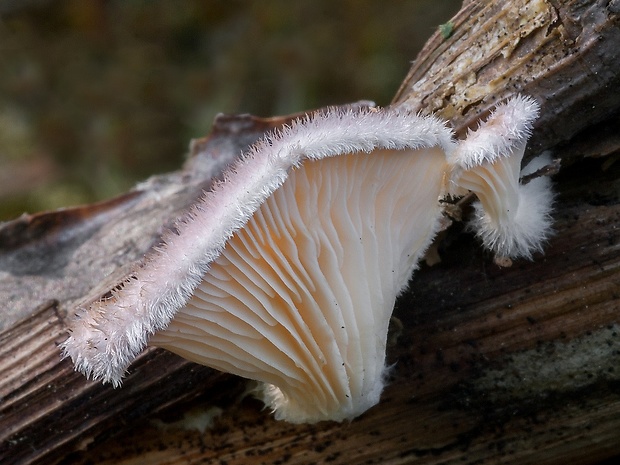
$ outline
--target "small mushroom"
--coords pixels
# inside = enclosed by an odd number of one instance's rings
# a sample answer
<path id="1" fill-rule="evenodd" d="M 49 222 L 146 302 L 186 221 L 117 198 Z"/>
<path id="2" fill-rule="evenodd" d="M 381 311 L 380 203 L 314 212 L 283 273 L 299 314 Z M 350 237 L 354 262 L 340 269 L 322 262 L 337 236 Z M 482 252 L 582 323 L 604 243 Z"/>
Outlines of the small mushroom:
<path id="1" fill-rule="evenodd" d="M 85 375 L 118 385 L 129 363 L 149 343 L 167 349 L 196 362 L 258 381 L 257 395 L 275 412 L 275 417 L 297 423 L 352 419 L 377 403 L 385 382 L 385 357 L 388 326 L 395 300 L 407 285 L 414 270 L 443 223 L 440 198 L 470 189 L 481 197 L 481 211 L 494 221 L 509 207 L 519 209 L 522 196 L 505 198 L 524 188 L 512 186 L 537 109 L 535 101 L 517 97 L 497 109 L 487 122 L 460 144 L 453 141 L 451 131 L 439 120 L 394 110 L 333 111 L 315 114 L 258 142 L 226 175 L 225 180 L 198 202 L 131 275 L 104 298 L 80 310 L 63 350 Z M 500 218 L 495 238 L 484 243 L 500 254 L 514 249 L 497 246 L 507 233 Z M 518 253 L 525 256 L 540 247 L 540 241 L 519 241 Z M 510 224 L 520 223 L 521 215 L 515 215 Z M 548 230 L 548 208 L 542 218 Z"/>
<path id="2" fill-rule="evenodd" d="M 480 201 L 474 203 L 475 213 L 470 225 L 485 247 L 495 253 L 497 259 L 532 258 L 532 252 L 540 252 L 551 231 L 551 208 L 553 201 L 550 178 L 546 176 L 537 177 L 524 185 L 519 183 L 520 175 L 525 175 L 550 162 L 547 154 L 537 158 L 521 171 L 521 164 L 531 129 L 531 124 L 521 124 L 524 118 L 532 122 L 538 114 L 538 104 L 530 98 L 517 97 L 511 100 L 509 105 L 501 105 L 494 111 L 489 120 L 481 124 L 479 129 L 467 137 L 454 153 L 454 162 L 462 168 L 456 169 L 453 175 L 454 184 L 474 192 Z"/>

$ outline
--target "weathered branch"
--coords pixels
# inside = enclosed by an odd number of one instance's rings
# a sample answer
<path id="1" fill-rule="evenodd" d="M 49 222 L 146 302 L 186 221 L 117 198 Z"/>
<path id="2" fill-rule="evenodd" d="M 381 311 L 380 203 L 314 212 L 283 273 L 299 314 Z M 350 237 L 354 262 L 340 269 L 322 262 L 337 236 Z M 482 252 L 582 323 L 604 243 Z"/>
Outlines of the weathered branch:
<path id="1" fill-rule="evenodd" d="M 451 22 L 451 35 L 447 39 L 438 31 L 427 43 L 416 60 L 392 103 L 405 105 L 425 113 L 434 113 L 452 121 L 458 129 L 475 126 L 480 116 L 488 111 L 500 100 L 519 92 L 535 97 L 542 105 L 542 113 L 529 146 L 536 153 L 569 142 L 582 131 L 599 131 L 608 136 L 618 133 L 608 123 L 618 122 L 619 93 L 613 91 L 620 83 L 618 68 L 620 33 L 618 22 L 619 7 L 616 1 L 517 0 L 509 4 L 489 2 L 467 2 Z M 583 147 L 579 150 L 563 150 L 562 157 L 566 159 L 617 150 L 618 144 L 603 150 Z M 601 140 L 584 134 L 587 141 Z M 611 139 L 617 144 L 617 135 Z"/>
<path id="2" fill-rule="evenodd" d="M 192 157 L 180 171 L 151 179 L 126 195 L 100 205 L 23 217 L 0 226 L 0 300 L 4 301 L 0 340 L 0 455 L 2 463 L 129 463 L 136 460 L 151 463 L 202 462 L 246 463 L 250 460 L 289 463 L 455 463 L 483 461 L 526 464 L 593 463 L 620 454 L 620 302 L 620 214 L 617 154 L 619 146 L 620 85 L 620 8 L 617 1 L 541 1 L 468 2 L 453 20 L 451 36 L 433 35 L 417 59 L 393 103 L 448 118 L 461 134 L 500 99 L 517 92 L 532 95 L 543 104 L 531 145 L 534 151 L 551 148 L 564 166 L 557 178 L 556 233 L 544 255 L 502 270 L 483 254 L 471 238 L 453 228 L 440 244 L 441 264 L 417 272 L 410 291 L 399 300 L 396 314 L 403 326 L 388 354 L 394 364 L 393 377 L 380 404 L 350 424 L 323 423 L 315 426 L 296 426 L 275 422 L 255 401 L 243 396 L 244 381 L 184 361 L 162 350 L 148 350 L 134 363 L 121 390 L 88 382 L 59 357 L 57 345 L 65 336 L 63 320 L 78 301 L 94 296 L 155 244 L 162 230 L 190 204 L 225 166 L 266 131 L 289 119 L 260 120 L 249 117 L 219 117 L 209 137 L 193 143 Z M 211 430 L 186 429 L 215 413 L 214 406 L 223 410 Z"/>

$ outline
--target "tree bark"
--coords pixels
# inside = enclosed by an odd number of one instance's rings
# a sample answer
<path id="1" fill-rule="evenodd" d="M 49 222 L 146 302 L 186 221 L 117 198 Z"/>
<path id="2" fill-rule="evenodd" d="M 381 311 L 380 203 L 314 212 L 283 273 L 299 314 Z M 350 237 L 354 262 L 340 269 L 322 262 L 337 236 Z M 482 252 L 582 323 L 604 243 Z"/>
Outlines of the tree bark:
<path id="1" fill-rule="evenodd" d="M 0 226 L 0 299 L 4 303 L 0 339 L 0 462 L 17 464 L 106 463 L 445 463 L 591 464 L 620 455 L 620 217 L 619 191 L 620 101 L 620 3 L 616 1 L 467 1 L 453 20 L 432 36 L 414 63 L 392 104 L 447 118 L 461 136 L 502 99 L 517 92 L 534 96 L 543 106 L 529 146 L 531 155 L 550 148 L 563 165 L 556 182 L 555 234 L 542 257 L 500 269 L 457 224 L 438 242 L 441 263 L 416 272 L 410 289 L 397 303 L 388 357 L 394 368 L 380 404 L 349 424 L 324 423 L 302 427 L 276 421 L 245 393 L 245 381 L 183 360 L 165 351 L 149 349 L 136 360 L 120 390 L 87 381 L 60 357 L 57 344 L 66 337 L 65 319 L 79 301 L 90 299 L 113 285 L 158 240 L 159 234 L 201 194 L 237 155 L 266 131 L 288 122 L 293 116 L 263 120 L 250 117 L 219 117 L 208 137 L 193 142 L 191 158 L 180 171 L 152 178 L 124 196 L 93 206 L 26 216 Z"/>

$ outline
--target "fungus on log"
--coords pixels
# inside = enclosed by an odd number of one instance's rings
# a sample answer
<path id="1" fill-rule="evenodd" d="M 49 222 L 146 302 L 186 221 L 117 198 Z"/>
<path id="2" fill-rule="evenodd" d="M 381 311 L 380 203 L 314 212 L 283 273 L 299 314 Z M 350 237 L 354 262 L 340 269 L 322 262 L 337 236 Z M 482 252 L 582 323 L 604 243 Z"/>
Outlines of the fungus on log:
<path id="1" fill-rule="evenodd" d="M 84 380 L 66 360 L 60 361 L 57 344 L 65 338 L 65 315 L 114 269 L 139 259 L 156 238 L 162 226 L 182 212 L 232 158 L 267 131 L 290 121 L 290 117 L 262 119 L 245 116 L 217 118 L 209 136 L 193 142 L 190 159 L 180 170 L 147 180 L 126 195 L 101 204 L 24 216 L 0 226 L 0 295 L 5 305 L 0 322 L 0 458 L 21 464 L 85 463 L 178 463 L 182 460 L 245 463 L 251 455 L 267 462 L 284 461 L 359 463 L 392 461 L 418 463 L 473 461 L 550 464 L 607 462 L 620 454 L 618 299 L 620 282 L 618 169 L 620 93 L 608 91 L 620 87 L 620 18 L 617 0 L 468 2 L 451 21 L 451 36 L 433 35 L 417 58 L 393 103 L 451 121 L 459 139 L 499 101 L 517 93 L 533 96 L 542 105 L 525 158 L 549 148 L 563 163 L 556 180 L 555 231 L 542 260 L 501 270 L 489 264 L 464 235 L 442 241 L 442 264 L 417 272 L 413 289 L 402 294 L 396 313 L 403 323 L 402 334 L 388 351 L 389 361 L 396 364 L 380 405 L 345 427 L 331 421 L 309 427 L 275 423 L 255 409 L 253 401 L 236 402 L 244 383 L 161 350 L 149 349 L 132 365 L 121 391 Z M 203 405 L 226 408 L 213 430 L 201 432 L 154 427 L 160 419 L 168 425 Z"/>
<path id="2" fill-rule="evenodd" d="M 358 111 L 318 113 L 262 140 L 226 173 L 223 181 L 196 203 L 146 258 L 140 267 L 98 300 L 81 309 L 63 348 L 78 370 L 91 377 L 118 385 L 127 366 L 149 341 L 199 363 L 259 381 L 258 396 L 283 419 L 296 423 L 352 419 L 377 403 L 384 385 L 386 339 L 394 303 L 442 225 L 442 199 L 468 189 L 481 196 L 485 219 L 473 224 L 494 238 L 484 244 L 509 257 L 528 256 L 540 249 L 549 228 L 549 185 L 540 185 L 547 204 L 532 205 L 531 186 L 519 186 L 519 168 L 538 106 L 531 98 L 517 97 L 498 107 L 488 120 L 462 142 L 455 142 L 450 130 L 439 120 L 396 110 L 363 109 Z"/>

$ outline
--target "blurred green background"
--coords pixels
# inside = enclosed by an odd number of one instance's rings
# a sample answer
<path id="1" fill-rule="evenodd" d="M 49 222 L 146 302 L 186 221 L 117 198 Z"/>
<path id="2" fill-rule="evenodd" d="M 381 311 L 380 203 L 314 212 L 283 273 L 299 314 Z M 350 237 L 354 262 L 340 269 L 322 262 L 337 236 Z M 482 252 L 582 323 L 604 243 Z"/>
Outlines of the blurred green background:
<path id="1" fill-rule="evenodd" d="M 177 169 L 184 159 L 190 139 L 206 135 L 216 113 L 248 113 L 270 116 L 365 99 L 384 105 L 389 103 L 423 43 L 458 10 L 462 0 L 307 0 L 221 1 L 125 0 L 0 0 L 0 221 L 22 214 L 95 201 L 121 193 L 151 174 Z"/>

